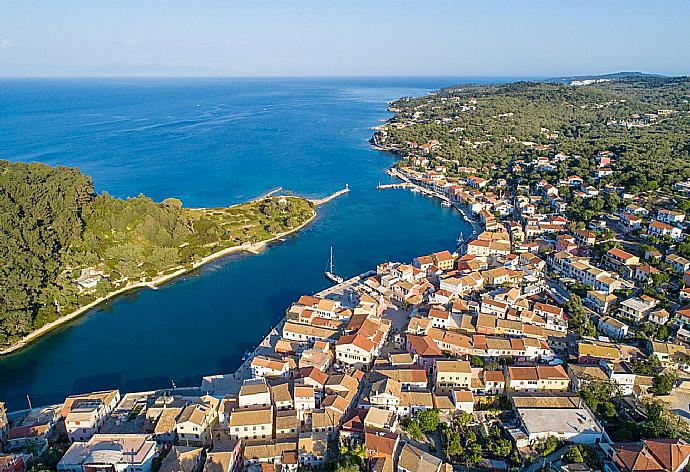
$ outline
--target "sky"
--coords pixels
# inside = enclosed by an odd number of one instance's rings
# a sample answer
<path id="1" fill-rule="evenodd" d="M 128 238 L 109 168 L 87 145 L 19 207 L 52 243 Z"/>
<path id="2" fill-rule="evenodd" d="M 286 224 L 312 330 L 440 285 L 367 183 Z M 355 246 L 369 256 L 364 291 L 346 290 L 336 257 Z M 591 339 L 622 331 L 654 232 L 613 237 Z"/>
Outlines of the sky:
<path id="1" fill-rule="evenodd" d="M 548 77 L 628 71 L 639 71 L 672 75 L 690 75 L 690 1 L 528 0 L 521 1 L 399 0 L 0 0 L 0 76 L 103 75 L 299 76 L 399 76 Z"/>

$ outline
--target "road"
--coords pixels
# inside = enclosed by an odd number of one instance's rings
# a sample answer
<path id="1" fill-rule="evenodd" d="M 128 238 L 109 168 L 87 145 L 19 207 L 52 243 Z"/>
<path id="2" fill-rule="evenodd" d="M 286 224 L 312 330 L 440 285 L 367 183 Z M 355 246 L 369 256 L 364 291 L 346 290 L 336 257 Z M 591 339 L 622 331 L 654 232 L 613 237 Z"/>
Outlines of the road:
<path id="1" fill-rule="evenodd" d="M 523 472 L 535 472 L 540 469 L 545 465 L 549 465 L 561 459 L 567 451 L 570 446 L 566 445 L 558 449 L 544 458 L 541 458 L 523 470 Z"/>

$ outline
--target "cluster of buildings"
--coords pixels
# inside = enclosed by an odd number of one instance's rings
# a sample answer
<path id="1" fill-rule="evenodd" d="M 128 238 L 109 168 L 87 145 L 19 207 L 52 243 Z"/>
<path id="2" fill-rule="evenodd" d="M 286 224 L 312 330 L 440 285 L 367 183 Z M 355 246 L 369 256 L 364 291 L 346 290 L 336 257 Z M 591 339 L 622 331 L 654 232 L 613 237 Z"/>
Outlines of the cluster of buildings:
<path id="1" fill-rule="evenodd" d="M 397 127 L 409 128 L 435 123 L 450 134 L 463 133 L 463 113 L 479 110 L 487 96 L 468 102 L 448 91 L 445 95 L 418 99 L 377 132 L 375 145 L 406 158 L 396 171 L 408 182 L 450 203 L 475 223 L 473 237 L 462 246 L 452 265 L 443 255 L 445 265 L 442 269 L 432 255 L 415 259 L 411 273 L 404 263 L 378 267 L 379 280 L 370 284 L 386 296 L 386 290 L 398 295 L 395 301 L 411 308 L 405 340 L 407 350 L 427 359 L 423 365 L 433 369 L 435 355 L 481 360 L 471 365 L 492 366 L 482 374 L 477 366 L 474 378 L 496 375 L 496 360 L 501 361 L 506 393 L 514 398 L 515 389 L 505 357 L 518 364 L 562 365 L 570 381 L 567 391 L 572 393 L 593 380 L 617 383 L 627 403 L 636 404 L 650 396 L 650 387 L 661 373 L 677 377 L 670 395 L 661 398 L 687 419 L 687 384 L 690 337 L 690 259 L 685 242 L 690 229 L 682 199 L 690 196 L 690 182 L 677 182 L 671 191 L 633 193 L 615 183 L 625 163 L 618 150 L 602 149 L 589 156 L 569 155 L 559 149 L 559 132 L 541 127 L 542 143 L 522 141 L 512 136 L 493 136 L 485 143 L 452 136 L 430 142 L 422 149 L 417 142 L 388 140 L 388 132 Z M 687 444 L 675 439 L 661 439 L 603 448 L 614 470 L 680 470 L 687 464 Z M 458 161 L 446 158 L 448 145 L 465 144 L 475 148 L 497 139 L 524 146 L 503 172 L 495 165 L 485 165 L 482 169 L 461 167 Z M 528 413 L 535 421 L 522 421 L 519 428 L 530 440 L 531 432 L 542 426 L 550 436 L 558 427 L 552 424 L 569 413 L 548 411 L 551 398 Z M 663 109 L 609 121 L 609 126 L 644 127 L 681 113 L 675 110 Z M 570 308 L 566 313 L 535 314 L 537 304 Z M 532 373 L 524 385 L 541 386 L 538 373 Z M 493 119 L 510 119 L 514 113 L 502 113 Z M 601 108 L 612 103 L 581 105 Z M 482 395 L 482 390 L 469 388 L 475 396 Z M 637 366 L 653 364 L 652 372 Z"/>
<path id="2" fill-rule="evenodd" d="M 690 446 L 677 439 L 614 444 L 599 419 L 576 395 L 586 383 L 599 380 L 617 383 L 624 397 L 639 400 L 648 395 L 652 377 L 635 373 L 634 363 L 655 356 L 664 369 L 689 369 L 690 289 L 681 289 L 676 303 L 670 305 L 644 291 L 665 264 L 680 282 L 690 269 L 690 263 L 677 254 L 649 251 L 640 255 L 615 246 L 599 256 L 593 249 L 601 232 L 594 229 L 575 229 L 561 212 L 555 212 L 553 203 L 539 205 L 529 196 L 509 194 L 503 182 L 491 183 L 475 176 L 451 185 L 436 176 L 446 169 L 438 168 L 412 181 L 448 200 L 475 219 L 475 232 L 458 249 L 418 256 L 409 263 L 390 262 L 315 296 L 302 296 L 288 308 L 283 321 L 235 374 L 204 377 L 201 387 L 122 394 L 117 390 L 70 396 L 60 405 L 35 409 L 11 418 L 0 408 L 0 438 L 7 452 L 1 456 L 6 471 L 21 472 L 58 437 L 68 437 L 69 446 L 57 467 L 59 472 L 83 472 L 105 469 L 124 472 L 229 472 L 237 470 L 292 470 L 321 467 L 339 455 L 333 444 L 364 445 L 370 470 L 412 472 L 449 469 L 448 458 L 438 451 L 433 453 L 407 435 L 401 424 L 421 411 L 436 409 L 443 421 L 451 422 L 461 412 L 474 415 L 475 421 L 499 425 L 518 451 L 526 452 L 549 436 L 576 444 L 601 445 L 603 453 L 617 470 L 638 470 L 635 465 L 642 457 L 668 471 L 687 463 Z M 568 322 L 573 315 L 562 308 L 575 290 L 582 292 L 583 311 L 596 325 L 597 337 L 576 336 Z M 506 395 L 514 421 L 508 424 L 477 414 L 476 407 Z M 636 328 L 645 322 L 670 326 L 674 340 L 651 339 L 642 347 L 632 339 Z M 659 208 L 652 221 L 682 229 L 684 214 Z M 541 181 L 533 189 L 542 198 L 555 192 Z M 622 215 L 645 214 L 631 203 Z"/>
<path id="3" fill-rule="evenodd" d="M 70 396 L 60 405 L 36 409 L 10 420 L 0 414 L 0 437 L 8 453 L 1 456 L 18 472 L 60 435 L 65 434 L 71 444 L 58 465 L 58 472 L 77 472 L 106 469 L 128 472 L 183 471 L 187 472 L 316 468 L 339 455 L 332 444 L 364 444 L 370 470 L 437 471 L 450 467 L 442 452 L 431 453 L 405 433 L 402 422 L 425 410 L 437 410 L 443 421 L 451 422 L 461 412 L 475 415 L 476 422 L 488 421 L 474 410 L 497 396 L 507 396 L 515 421 L 500 427 L 519 451 L 526 451 L 550 436 L 576 444 L 598 445 L 618 470 L 636 470 L 635 461 L 648 456 L 666 467 L 664 451 L 673 450 L 672 466 L 687 463 L 690 447 L 681 440 L 661 440 L 630 444 L 614 444 L 596 415 L 578 398 L 577 391 L 589 382 L 603 380 L 616 383 L 625 397 L 640 399 L 649 394 L 651 376 L 635 374 L 634 363 L 654 355 L 664 368 L 687 369 L 690 311 L 682 304 L 690 299 L 690 291 L 683 288 L 673 308 L 643 291 L 665 261 L 682 281 L 690 265 L 676 254 L 637 254 L 615 247 L 598 258 L 593 250 L 600 233 L 591 229 L 575 229 L 560 211 L 542 214 L 531 198 L 505 194 L 504 185 L 473 177 L 449 186 L 430 172 L 415 185 L 424 185 L 475 218 L 475 233 L 457 250 L 418 256 L 409 263 L 386 262 L 367 273 L 313 296 L 302 296 L 286 310 L 285 318 L 235 374 L 204 377 L 201 387 L 122 394 L 116 390 Z M 582 310 L 596 323 L 597 337 L 578 337 L 569 326 L 570 313 L 563 308 L 576 287 L 584 293 Z M 669 325 L 676 333 L 673 341 L 652 339 L 642 347 L 631 341 L 636 327 L 645 322 Z M 673 212 L 657 211 L 654 221 L 679 225 L 685 220 Z M 553 190 L 539 181 L 534 190 L 547 195 Z M 640 211 L 628 204 L 630 215 Z"/>
<path id="4" fill-rule="evenodd" d="M 613 443 L 599 417 L 577 395 L 591 381 L 616 383 L 624 399 L 634 405 L 649 396 L 654 376 L 636 372 L 635 365 L 654 356 L 662 369 L 690 373 L 690 277 L 690 262 L 674 249 L 689 232 L 684 213 L 667 205 L 647 210 L 638 199 L 622 193 L 626 206 L 583 227 L 565 216 L 573 202 L 621 190 L 601 182 L 616 171 L 617 154 L 607 150 L 596 152 L 594 175 L 555 178 L 556 171 L 575 156 L 552 152 L 553 146 L 524 143 L 542 156 L 512 161 L 510 171 L 517 175 L 530 169 L 552 177 L 510 188 L 506 179 L 486 179 L 474 168 L 453 168 L 433 157 L 443 143 L 433 139 L 425 143 L 407 143 L 411 167 L 401 171 L 409 184 L 433 194 L 462 212 L 473 225 L 473 234 L 462 235 L 458 248 L 418 256 L 410 262 L 383 262 L 374 270 L 315 295 L 303 295 L 286 310 L 285 318 L 235 373 L 204 377 L 200 387 L 121 394 L 117 389 L 70 396 L 62 403 L 9 416 L 0 402 L 1 472 L 21 472 L 62 436 L 70 444 L 56 468 L 60 472 L 173 472 L 292 471 L 324 467 L 329 460 L 338 460 L 339 445 L 363 445 L 368 469 L 378 472 L 436 472 L 453 470 L 446 456 L 409 436 L 402 424 L 425 410 L 437 410 L 442 421 L 450 423 L 461 413 L 472 414 L 474 424 L 498 427 L 524 458 L 549 436 L 574 444 L 600 446 L 611 471 L 682 470 L 690 457 L 690 444 L 674 438 Z M 508 399 L 511 422 L 488 416 L 478 406 L 497 403 L 497 396 Z M 596 251 L 607 229 L 636 243 Z M 642 344 L 635 335 L 646 323 L 668 327 L 664 337 L 653 334 Z M 577 334 L 574 317 L 583 315 L 594 324 L 595 335 Z M 102 274 L 86 271 L 78 282 L 84 291 Z M 665 298 L 653 290 L 662 273 L 669 274 Z M 670 242 L 669 250 L 637 250 L 642 243 Z M 478 103 L 469 101 L 461 111 L 472 111 Z M 653 117 L 632 117 L 636 124 Z M 558 135 L 541 129 L 552 140 Z M 385 128 L 374 139 L 385 137 Z"/>

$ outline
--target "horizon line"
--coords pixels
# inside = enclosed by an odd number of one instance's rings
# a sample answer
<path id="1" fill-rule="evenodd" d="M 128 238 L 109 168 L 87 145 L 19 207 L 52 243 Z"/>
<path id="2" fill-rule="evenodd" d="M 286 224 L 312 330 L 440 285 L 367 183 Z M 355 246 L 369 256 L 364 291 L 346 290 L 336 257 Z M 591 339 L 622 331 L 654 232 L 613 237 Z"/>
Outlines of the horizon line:
<path id="1" fill-rule="evenodd" d="M 388 78 L 401 79 L 495 79 L 542 80 L 548 80 L 585 77 L 597 77 L 624 73 L 632 73 L 644 76 L 653 76 L 670 78 L 677 77 L 690 77 L 690 74 L 667 74 L 640 72 L 617 72 L 588 74 L 586 73 L 559 75 L 432 75 L 402 74 L 380 75 L 258 75 L 193 75 L 189 74 L 171 75 L 154 75 L 109 74 L 65 75 L 0 75 L 0 80 L 43 79 L 384 79 Z"/>

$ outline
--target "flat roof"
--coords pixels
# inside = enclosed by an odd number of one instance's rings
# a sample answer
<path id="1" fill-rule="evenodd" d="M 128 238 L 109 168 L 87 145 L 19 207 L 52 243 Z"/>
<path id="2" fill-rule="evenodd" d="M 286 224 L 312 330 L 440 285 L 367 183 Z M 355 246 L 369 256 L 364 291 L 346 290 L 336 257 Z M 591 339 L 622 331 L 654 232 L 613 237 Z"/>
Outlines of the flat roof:
<path id="1" fill-rule="evenodd" d="M 518 408 L 518 414 L 520 415 L 528 435 L 550 433 L 575 435 L 582 434 L 602 434 L 603 432 L 590 412 L 584 408 L 534 409 L 526 409 Z"/>

